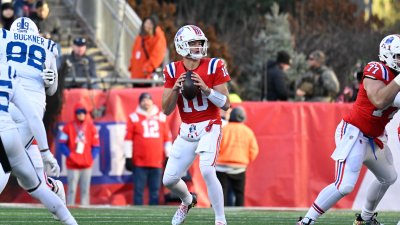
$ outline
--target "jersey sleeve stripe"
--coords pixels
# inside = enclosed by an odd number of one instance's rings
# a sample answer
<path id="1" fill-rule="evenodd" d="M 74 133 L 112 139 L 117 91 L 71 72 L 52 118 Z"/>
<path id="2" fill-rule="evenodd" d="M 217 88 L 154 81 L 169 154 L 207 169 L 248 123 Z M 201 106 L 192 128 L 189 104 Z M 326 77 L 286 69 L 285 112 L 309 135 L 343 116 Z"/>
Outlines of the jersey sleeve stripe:
<path id="1" fill-rule="evenodd" d="M 48 44 L 47 49 L 49 49 L 50 51 L 51 41 L 52 40 L 48 40 Z"/>
<path id="2" fill-rule="evenodd" d="M 55 48 L 56 44 L 54 41 L 53 43 L 50 50 L 52 53 L 54 50 L 54 46 Z"/>
<path id="3" fill-rule="evenodd" d="M 12 67 L 10 66 L 8 66 L 8 75 L 9 79 L 12 79 Z"/>
<path id="4" fill-rule="evenodd" d="M 387 81 L 389 80 L 387 68 L 386 70 L 386 67 L 379 63 L 380 64 L 378 64 L 383 72 L 382 74 L 382 78 Z"/>
<path id="5" fill-rule="evenodd" d="M 168 75 L 172 78 L 176 77 L 175 76 L 175 71 L 176 71 L 174 63 L 171 63 L 167 65 Z"/>
<path id="6" fill-rule="evenodd" d="M 365 78 L 374 79 L 372 80 L 377 80 L 376 77 L 369 75 L 365 75 Z"/>
<path id="7" fill-rule="evenodd" d="M 7 31 L 4 29 L 2 29 L 3 33 L 3 38 L 4 40 L 7 36 Z"/>
<path id="8" fill-rule="evenodd" d="M 209 63 L 208 71 L 208 75 L 213 74 L 215 73 L 216 69 L 219 59 L 215 58 L 212 58 Z"/>

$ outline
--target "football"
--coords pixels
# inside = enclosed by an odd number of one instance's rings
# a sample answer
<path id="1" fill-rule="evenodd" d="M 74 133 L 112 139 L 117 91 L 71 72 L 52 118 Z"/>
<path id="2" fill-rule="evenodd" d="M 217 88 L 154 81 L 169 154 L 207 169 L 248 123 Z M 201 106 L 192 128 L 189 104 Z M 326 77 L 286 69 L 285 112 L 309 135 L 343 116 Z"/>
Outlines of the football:
<path id="1" fill-rule="evenodd" d="M 195 85 L 194 86 L 194 81 L 191 79 L 192 71 L 188 71 L 187 70 L 185 79 L 182 85 L 182 89 L 181 91 L 183 96 L 188 100 L 192 100 L 199 92 L 199 88 Z"/>

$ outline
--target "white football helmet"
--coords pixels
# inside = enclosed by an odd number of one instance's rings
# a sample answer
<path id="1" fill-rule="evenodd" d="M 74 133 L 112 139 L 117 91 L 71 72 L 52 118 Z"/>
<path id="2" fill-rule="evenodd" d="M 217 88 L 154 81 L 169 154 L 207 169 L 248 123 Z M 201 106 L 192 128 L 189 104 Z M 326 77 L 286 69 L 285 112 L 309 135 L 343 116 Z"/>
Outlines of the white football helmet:
<path id="1" fill-rule="evenodd" d="M 380 44 L 379 49 L 379 59 L 383 62 L 385 62 L 387 66 L 394 70 L 398 72 L 400 72 L 400 35 L 396 34 L 392 35 L 389 35 L 384 38 L 383 39 Z"/>
<path id="2" fill-rule="evenodd" d="M 39 35 L 39 31 L 38 28 L 34 22 L 30 19 L 26 17 L 20 17 L 13 22 L 10 28 L 10 31 L 13 32 L 23 33 L 30 34 Z"/>
<path id="3" fill-rule="evenodd" d="M 188 25 L 181 27 L 176 34 L 174 40 L 176 50 L 178 54 L 184 57 L 188 57 L 194 59 L 200 59 L 206 56 L 207 55 L 208 41 L 203 32 L 199 27 L 192 25 Z M 202 47 L 200 47 L 200 51 L 196 53 L 196 51 L 199 47 L 191 47 L 190 48 L 189 43 L 193 41 L 199 41 L 197 40 L 203 41 Z"/>

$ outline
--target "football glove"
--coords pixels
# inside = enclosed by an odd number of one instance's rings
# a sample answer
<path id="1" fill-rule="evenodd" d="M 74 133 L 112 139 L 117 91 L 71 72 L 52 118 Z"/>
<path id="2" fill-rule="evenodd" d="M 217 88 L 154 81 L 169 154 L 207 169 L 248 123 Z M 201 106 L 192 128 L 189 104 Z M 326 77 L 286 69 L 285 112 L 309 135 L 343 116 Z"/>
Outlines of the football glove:
<path id="1" fill-rule="evenodd" d="M 55 79 L 55 71 L 52 69 L 44 69 L 41 74 L 43 80 L 46 88 L 52 85 L 53 83 L 54 85 Z"/>
<path id="2" fill-rule="evenodd" d="M 48 166 L 50 168 L 51 174 L 52 175 L 56 177 L 59 177 L 60 173 L 60 167 L 58 164 L 57 160 L 55 159 L 53 155 L 49 150 L 50 149 L 46 149 L 44 150 L 40 150 L 41 155 L 44 165 Z"/>

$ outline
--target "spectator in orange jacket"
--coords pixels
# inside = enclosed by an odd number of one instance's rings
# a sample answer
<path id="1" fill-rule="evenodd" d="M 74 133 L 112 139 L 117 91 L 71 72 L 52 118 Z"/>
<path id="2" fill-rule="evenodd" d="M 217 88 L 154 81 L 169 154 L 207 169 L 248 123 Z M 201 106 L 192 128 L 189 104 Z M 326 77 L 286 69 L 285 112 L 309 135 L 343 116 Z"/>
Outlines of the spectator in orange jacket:
<path id="1" fill-rule="evenodd" d="M 60 144 L 59 149 L 67 158 L 66 162 L 67 170 L 68 188 L 67 201 L 67 205 L 75 205 L 75 200 L 78 181 L 80 185 L 80 189 L 81 205 L 90 205 L 90 187 L 93 161 L 99 153 L 100 149 L 99 142 L 98 133 L 91 118 L 87 115 L 87 111 L 85 107 L 79 103 L 75 105 L 74 111 L 76 116 L 74 120 L 66 124 L 63 129 L 60 136 Z"/>
<path id="2" fill-rule="evenodd" d="M 171 135 L 167 121 L 166 115 L 160 111 L 156 105 L 154 105 L 151 95 L 145 92 L 139 96 L 139 105 L 135 112 L 131 113 L 127 121 L 127 128 L 124 146 L 124 152 L 126 160 L 125 168 L 133 172 L 134 190 L 134 205 L 143 205 L 143 193 L 147 184 L 149 191 L 149 205 L 159 205 L 159 192 L 161 184 L 162 171 L 166 155 L 168 158 L 171 147 Z"/>
<path id="3" fill-rule="evenodd" d="M 163 61 L 167 48 L 165 35 L 161 28 L 157 25 L 156 20 L 152 17 L 148 17 L 143 20 L 140 33 L 135 40 L 133 45 L 129 69 L 131 73 L 131 78 L 136 79 L 152 79 L 152 74 L 156 68 L 160 67 Z"/>
<path id="4" fill-rule="evenodd" d="M 248 164 L 254 160 L 258 156 L 259 148 L 255 136 L 252 130 L 243 123 L 246 117 L 243 107 L 237 107 L 232 110 L 229 119 L 229 123 L 223 127 L 223 137 L 221 141 L 219 154 L 216 166 L 217 176 L 221 183 L 223 189 L 225 205 L 228 206 L 229 189 L 233 191 L 236 200 L 234 206 L 244 206 L 245 180 L 245 174 Z"/>

